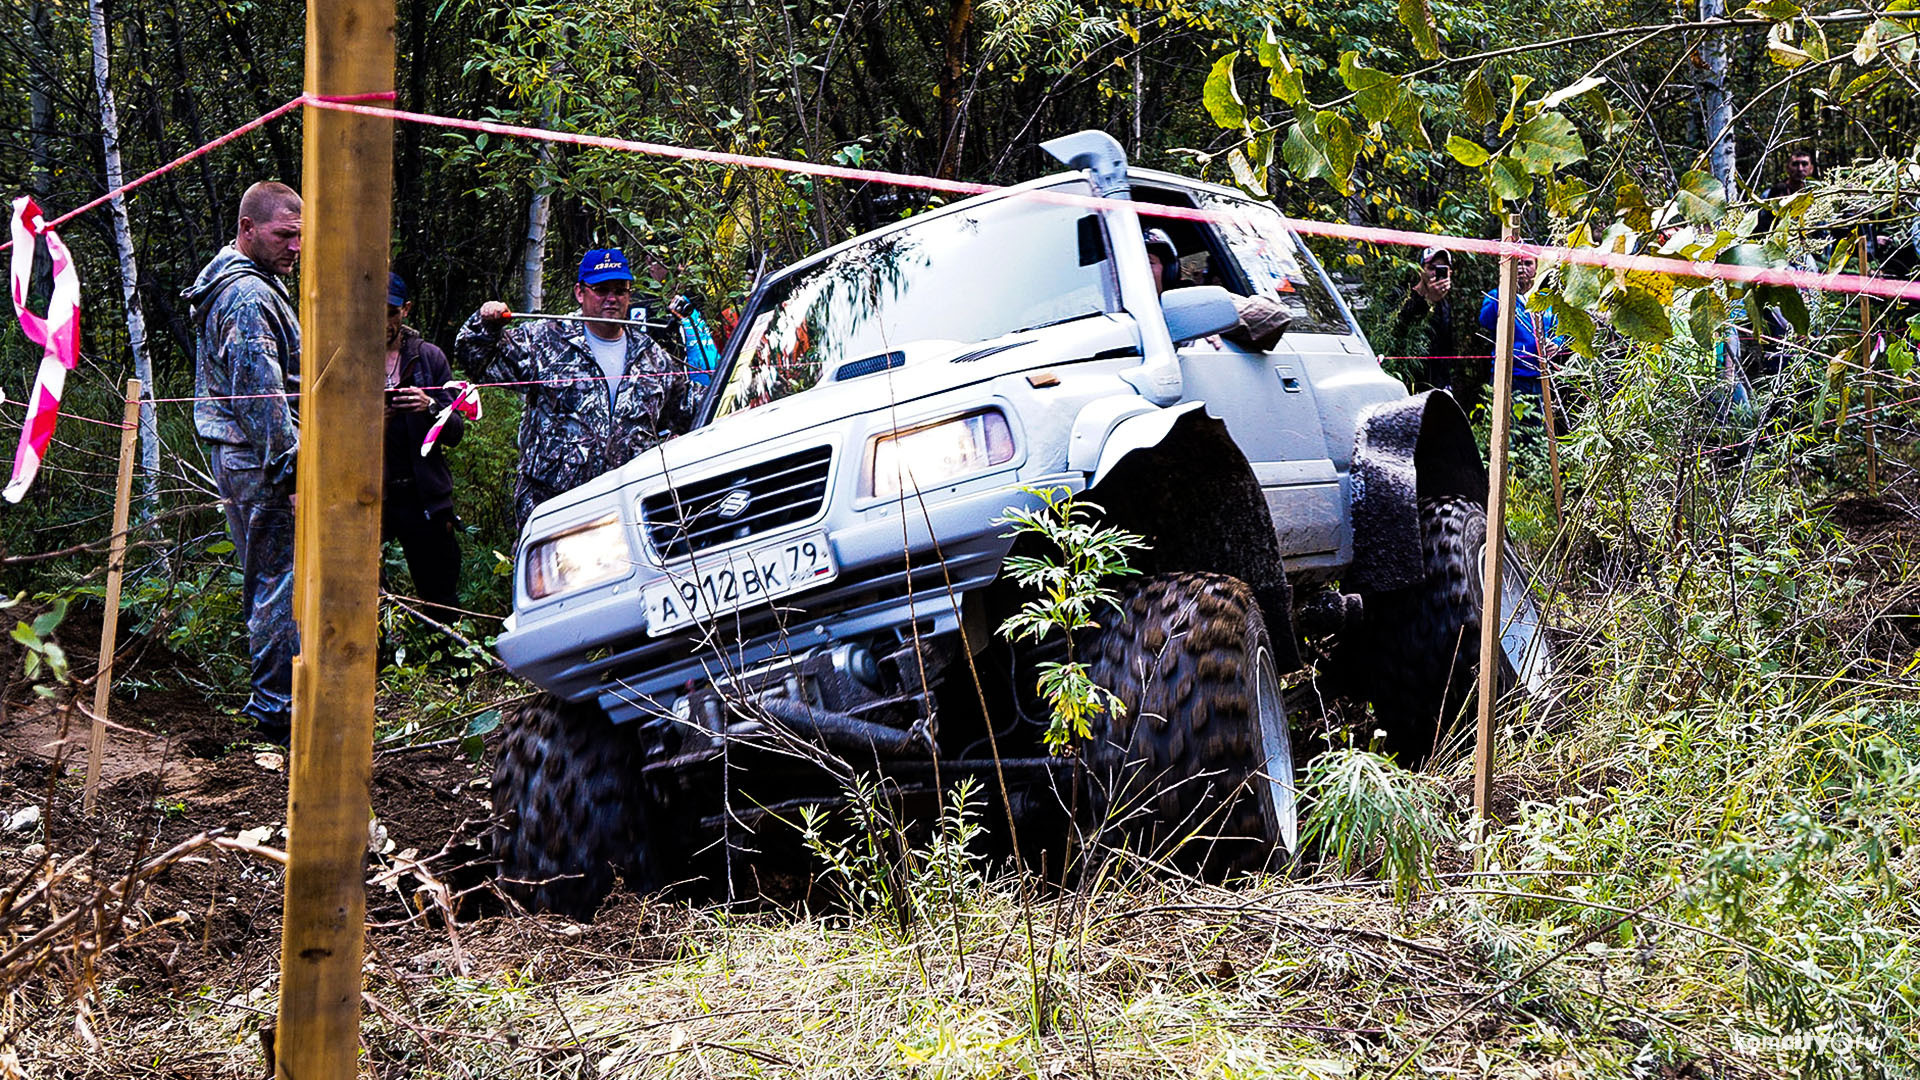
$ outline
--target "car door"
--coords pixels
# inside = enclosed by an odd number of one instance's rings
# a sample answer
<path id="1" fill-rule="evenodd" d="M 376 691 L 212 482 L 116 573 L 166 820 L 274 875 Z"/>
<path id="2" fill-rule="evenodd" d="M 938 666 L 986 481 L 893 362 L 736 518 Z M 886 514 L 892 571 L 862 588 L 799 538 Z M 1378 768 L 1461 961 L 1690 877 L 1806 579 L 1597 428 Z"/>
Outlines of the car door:
<path id="1" fill-rule="evenodd" d="M 1291 252 L 1276 247 L 1253 224 L 1228 222 L 1192 225 L 1183 233 L 1194 250 L 1181 252 L 1182 282 L 1216 284 L 1239 296 L 1264 295 L 1280 302 L 1294 318 L 1294 325 L 1271 350 L 1261 351 L 1219 336 L 1177 344 L 1187 400 L 1203 400 L 1209 413 L 1224 422 L 1250 463 L 1263 492 L 1290 572 L 1340 564 L 1348 535 L 1344 527 L 1345 494 L 1328 446 L 1303 350 L 1327 348 L 1326 334 L 1301 292 L 1313 281 Z"/>

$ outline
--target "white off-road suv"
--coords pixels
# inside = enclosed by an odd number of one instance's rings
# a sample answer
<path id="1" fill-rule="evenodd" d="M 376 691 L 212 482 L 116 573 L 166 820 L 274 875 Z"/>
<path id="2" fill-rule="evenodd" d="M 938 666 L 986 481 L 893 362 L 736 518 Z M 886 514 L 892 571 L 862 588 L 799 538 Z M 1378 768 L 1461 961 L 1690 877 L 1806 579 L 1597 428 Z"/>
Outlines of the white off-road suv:
<path id="1" fill-rule="evenodd" d="M 619 872 L 639 889 L 686 877 L 713 854 L 778 847 L 777 822 L 802 804 L 839 801 L 854 773 L 875 774 L 904 815 L 933 814 L 941 784 L 980 774 L 1015 827 L 1050 816 L 1079 823 L 1079 836 L 1179 847 L 1170 857 L 1207 870 L 1255 866 L 1297 844 L 1293 756 L 1280 676 L 1300 666 L 1304 634 L 1338 641 L 1394 750 L 1419 757 L 1473 688 L 1486 475 L 1462 410 L 1443 392 L 1411 396 L 1383 370 L 1319 266 L 1276 209 L 1229 189 L 1129 167 L 1114 139 L 1086 131 L 1045 145 L 1070 171 L 933 210 L 858 237 L 772 275 L 751 296 L 693 431 L 537 508 L 519 545 L 513 615 L 497 646 L 506 665 L 545 692 L 510 716 L 493 783 L 502 882 L 529 907 L 590 915 Z M 1146 537 L 1119 604 L 1074 649 L 1125 707 L 1096 720 L 1094 738 L 1070 755 L 1048 755 L 1034 669 L 1066 646 L 1012 648 L 995 628 L 1025 598 L 1002 569 L 1028 546 L 1002 523 L 1010 507 L 1038 505 L 1029 488 L 1070 488 L 1110 523 Z M 1271 350 L 1235 344 L 1242 297 L 1282 306 L 1292 323 Z M 1509 662 L 1530 670 L 1537 640 L 1522 589 L 1510 589 Z M 1163 229 L 1178 250 L 1176 282 L 1160 293 L 1142 229 Z M 1058 845 L 1062 832 L 1032 826 L 1023 842 Z"/>

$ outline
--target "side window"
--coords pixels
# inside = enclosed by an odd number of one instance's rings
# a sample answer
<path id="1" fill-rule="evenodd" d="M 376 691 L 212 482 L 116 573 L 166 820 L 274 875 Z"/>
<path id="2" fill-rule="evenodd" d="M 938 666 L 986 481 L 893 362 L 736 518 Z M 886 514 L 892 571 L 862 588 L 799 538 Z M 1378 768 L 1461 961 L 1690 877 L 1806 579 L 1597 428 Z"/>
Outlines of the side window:
<path id="1" fill-rule="evenodd" d="M 1213 223 L 1254 292 L 1277 297 L 1293 317 L 1293 333 L 1347 334 L 1352 332 L 1337 302 L 1330 295 L 1321 276 L 1309 266 L 1294 234 L 1286 226 L 1283 216 L 1268 205 L 1206 193 L 1202 197 L 1205 209 L 1232 212 Z"/>

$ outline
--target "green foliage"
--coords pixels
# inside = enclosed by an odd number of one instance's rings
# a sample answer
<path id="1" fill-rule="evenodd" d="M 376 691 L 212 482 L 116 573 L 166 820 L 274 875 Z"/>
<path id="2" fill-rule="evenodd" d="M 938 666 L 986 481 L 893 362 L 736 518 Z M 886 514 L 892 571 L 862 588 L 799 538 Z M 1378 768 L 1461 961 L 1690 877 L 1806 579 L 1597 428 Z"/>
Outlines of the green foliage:
<path id="1" fill-rule="evenodd" d="M 49 606 L 30 621 L 17 621 L 9 636 L 27 650 L 23 674 L 30 681 L 46 676 L 56 684 L 65 684 L 70 678 L 69 666 L 64 651 L 51 637 L 64 619 L 69 601 L 65 597 L 54 599 Z M 57 692 L 53 686 L 35 685 L 35 691 L 42 696 L 51 696 Z M 17 597 L 10 600 L 0 599 L 0 610 L 19 605 L 21 598 Z"/>
<path id="2" fill-rule="evenodd" d="M 1017 555 L 1006 559 L 1005 570 L 1022 588 L 1037 589 L 1041 595 L 1025 603 L 998 628 L 1010 641 L 1042 641 L 1058 630 L 1068 642 L 1068 660 L 1040 663 L 1039 692 L 1049 703 L 1052 718 L 1044 742 L 1055 754 L 1068 750 L 1073 739 L 1090 737 L 1092 719 L 1120 706 L 1116 695 L 1092 682 L 1085 664 L 1073 659 L 1072 642 L 1075 632 L 1098 625 L 1096 615 L 1101 608 L 1118 608 L 1118 595 L 1105 583 L 1114 577 L 1139 573 L 1127 563 L 1130 553 L 1146 546 L 1139 535 L 1097 522 L 1101 507 L 1077 500 L 1068 487 L 1022 487 L 1042 502 L 1039 507 L 1013 507 L 992 523 L 1013 526 L 1007 537 L 1033 536 L 1052 546 L 1058 556 Z"/>
<path id="3" fill-rule="evenodd" d="M 984 800 L 975 778 L 960 780 L 942 805 L 941 814 L 923 848 L 910 844 L 886 801 L 879 782 L 863 775 L 855 777 L 845 788 L 847 799 L 844 822 L 814 804 L 800 808 L 800 833 L 807 848 L 824 867 L 824 875 L 849 913 L 858 916 L 883 915 L 904 935 L 915 923 L 956 919 L 974 900 L 985 881 L 985 857 L 975 849 L 984 832 L 981 819 Z"/>
<path id="4" fill-rule="evenodd" d="M 1350 873 L 1364 862 L 1378 858 L 1398 902 L 1405 904 L 1434 883 L 1434 851 L 1450 837 L 1441 820 L 1442 800 L 1430 782 L 1369 751 L 1347 748 L 1324 752 L 1310 763 L 1302 786 L 1307 813 L 1302 825 L 1302 844 L 1318 846 L 1343 872 Z"/>

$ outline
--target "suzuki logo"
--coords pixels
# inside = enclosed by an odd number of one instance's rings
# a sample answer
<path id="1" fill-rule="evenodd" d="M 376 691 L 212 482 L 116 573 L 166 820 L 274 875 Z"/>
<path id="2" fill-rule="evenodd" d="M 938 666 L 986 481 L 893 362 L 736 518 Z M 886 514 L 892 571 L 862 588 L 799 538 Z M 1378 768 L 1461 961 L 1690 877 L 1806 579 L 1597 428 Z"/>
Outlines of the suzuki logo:
<path id="1" fill-rule="evenodd" d="M 725 520 L 737 517 L 746 510 L 752 499 L 751 493 L 746 488 L 737 488 L 727 493 L 716 506 L 717 515 Z"/>

